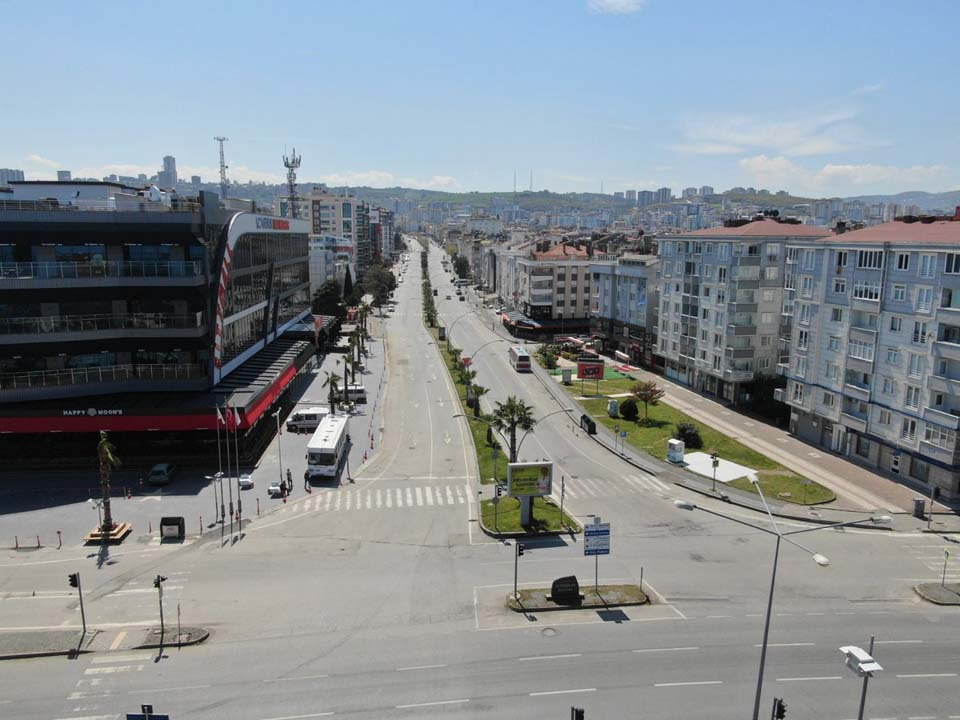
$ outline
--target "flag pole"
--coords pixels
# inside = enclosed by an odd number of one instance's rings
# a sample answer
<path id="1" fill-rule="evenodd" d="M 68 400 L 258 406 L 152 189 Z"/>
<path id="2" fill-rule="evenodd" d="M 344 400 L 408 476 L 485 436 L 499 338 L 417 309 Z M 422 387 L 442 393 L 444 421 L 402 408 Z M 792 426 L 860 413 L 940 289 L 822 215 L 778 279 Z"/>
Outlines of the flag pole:
<path id="1" fill-rule="evenodd" d="M 237 478 L 237 489 L 238 493 L 237 502 L 238 530 L 242 535 L 242 507 L 240 493 L 240 460 L 238 442 L 240 418 L 238 411 L 233 407 L 234 419 L 235 457 L 236 462 Z"/>

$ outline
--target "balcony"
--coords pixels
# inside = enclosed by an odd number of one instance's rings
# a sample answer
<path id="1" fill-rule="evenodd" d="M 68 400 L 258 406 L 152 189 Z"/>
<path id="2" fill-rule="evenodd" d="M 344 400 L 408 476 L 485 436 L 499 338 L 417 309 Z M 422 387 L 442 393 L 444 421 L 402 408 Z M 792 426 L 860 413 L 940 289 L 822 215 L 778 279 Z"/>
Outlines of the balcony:
<path id="1" fill-rule="evenodd" d="M 870 328 L 858 326 L 851 326 L 849 329 L 849 339 L 862 341 L 872 345 L 876 343 L 877 332 L 876 328 Z"/>
<path id="2" fill-rule="evenodd" d="M 552 306 L 554 302 L 554 295 L 552 289 L 544 290 L 537 290 L 531 289 L 529 295 L 529 304 L 535 306 Z"/>
<path id="3" fill-rule="evenodd" d="M 934 346 L 935 354 L 939 357 L 956 361 L 960 361 L 960 344 L 939 340 L 934 342 Z"/>
<path id="4" fill-rule="evenodd" d="M 734 255 L 734 263 L 739 266 L 759 266 L 762 260 L 762 256 L 758 254 L 759 255 Z"/>
<path id="5" fill-rule="evenodd" d="M 55 287 L 115 286 L 201 285 L 205 282 L 201 263 L 196 261 L 139 262 L 135 261 L 113 261 L 109 262 L 44 262 L 0 263 L 0 288 L 12 288 L 17 289 Z"/>
<path id="6" fill-rule="evenodd" d="M 183 389 L 204 389 L 207 385 L 207 370 L 204 364 L 125 364 L 121 365 L 5 374 L 0 375 L 0 401 L 14 401 L 36 399 L 47 397 L 79 396 L 111 392 Z"/>
<path id="7" fill-rule="evenodd" d="M 955 379 L 937 375 L 930 375 L 927 384 L 928 389 L 932 391 L 960 395 L 960 379 Z"/>
<path id="8" fill-rule="evenodd" d="M 755 335 L 757 331 L 757 328 L 755 324 L 735 324 L 731 323 L 727 325 L 727 333 L 735 336 L 748 335 Z"/>
<path id="9" fill-rule="evenodd" d="M 28 317 L 0 318 L 0 335 L 5 343 L 28 343 L 83 340 L 125 336 L 130 337 L 199 337 L 206 330 L 200 313 L 178 315 L 161 313 L 128 313 L 109 315 L 72 315 Z"/>
<path id="10" fill-rule="evenodd" d="M 865 433 L 867 428 L 867 419 L 864 417 L 853 415 L 845 411 L 841 411 L 841 421 L 843 425 L 849 429 L 857 431 L 861 433 Z"/>
<path id="11" fill-rule="evenodd" d="M 937 424 L 952 430 L 960 429 L 960 414 L 960 410 L 950 411 L 943 411 L 930 407 L 925 407 L 922 412 L 922 416 L 925 421 L 930 421 Z"/>
<path id="12" fill-rule="evenodd" d="M 866 402 L 870 402 L 870 397 L 871 391 L 869 387 L 845 381 L 843 390 L 846 395 L 852 398 Z"/>
<path id="13" fill-rule="evenodd" d="M 751 370 L 742 370 L 724 369 L 722 376 L 724 380 L 732 382 L 743 382 L 752 380 L 754 376 L 754 372 Z"/>
<path id="14" fill-rule="evenodd" d="M 778 363 L 776 367 L 776 375 L 786 377 L 789 371 L 789 363 Z"/>
<path id="15" fill-rule="evenodd" d="M 880 305 L 879 300 L 870 300 L 862 298 L 851 298 L 850 303 L 850 311 L 853 312 L 859 312 L 858 311 L 871 314 L 878 314 Z"/>
<path id="16" fill-rule="evenodd" d="M 775 388 L 773 395 L 774 401 L 786 403 L 787 401 L 786 389 L 782 388 Z M 778 369 L 780 367 L 778 364 Z"/>
<path id="17" fill-rule="evenodd" d="M 739 348 L 731 346 L 726 346 L 724 352 L 726 359 L 753 359 L 755 352 L 755 348 L 751 347 L 745 348 Z"/>
<path id="18" fill-rule="evenodd" d="M 755 302 L 727 302 L 727 313 L 756 313 L 758 310 L 758 304 Z"/>

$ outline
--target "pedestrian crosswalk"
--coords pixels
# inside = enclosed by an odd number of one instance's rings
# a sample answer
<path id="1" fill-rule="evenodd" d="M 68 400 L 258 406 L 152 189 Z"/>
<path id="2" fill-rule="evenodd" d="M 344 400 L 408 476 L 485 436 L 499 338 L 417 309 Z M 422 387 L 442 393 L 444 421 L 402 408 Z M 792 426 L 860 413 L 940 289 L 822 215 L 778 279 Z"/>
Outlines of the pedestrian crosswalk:
<path id="1" fill-rule="evenodd" d="M 467 485 L 421 485 L 389 488 L 378 487 L 362 488 L 345 487 L 315 490 L 310 497 L 293 502 L 289 502 L 276 510 L 276 514 L 301 514 L 321 512 L 371 511 L 402 508 L 419 508 L 442 507 L 466 504 L 472 500 L 472 495 Z"/>
<path id="2" fill-rule="evenodd" d="M 568 497 L 573 498 L 613 497 L 633 494 L 650 493 L 650 492 L 664 494 L 670 492 L 670 485 L 652 476 L 629 475 L 620 477 L 606 478 L 589 478 L 574 476 L 565 479 L 562 486 L 564 494 Z M 560 489 L 555 485 L 553 494 L 559 494 Z"/>

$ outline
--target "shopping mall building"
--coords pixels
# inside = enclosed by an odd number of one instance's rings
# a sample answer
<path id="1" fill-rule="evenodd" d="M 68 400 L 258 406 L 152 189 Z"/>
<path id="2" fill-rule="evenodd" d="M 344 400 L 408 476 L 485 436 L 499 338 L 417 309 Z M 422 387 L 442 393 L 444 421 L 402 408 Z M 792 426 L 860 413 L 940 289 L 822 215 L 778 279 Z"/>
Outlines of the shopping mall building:
<path id="1" fill-rule="evenodd" d="M 0 188 L 0 454 L 9 459 L 92 456 L 99 430 L 109 430 L 122 455 L 165 459 L 216 452 L 217 408 L 229 403 L 239 414 L 241 454 L 252 455 L 268 440 L 275 423 L 269 416 L 315 353 L 310 338 L 286 333 L 309 315 L 308 222 L 258 213 L 251 202 L 230 199 L 224 204 L 217 195 L 204 192 L 195 198 L 112 183 L 27 181 Z"/>

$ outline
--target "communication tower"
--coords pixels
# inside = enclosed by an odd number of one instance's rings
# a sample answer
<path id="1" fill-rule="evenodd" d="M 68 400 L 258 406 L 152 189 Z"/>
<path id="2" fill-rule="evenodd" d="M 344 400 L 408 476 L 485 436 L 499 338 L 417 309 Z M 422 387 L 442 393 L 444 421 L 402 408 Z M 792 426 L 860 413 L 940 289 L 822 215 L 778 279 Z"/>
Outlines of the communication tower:
<path id="1" fill-rule="evenodd" d="M 226 201 L 229 184 L 226 174 L 227 166 L 225 162 L 224 147 L 224 142 L 228 141 L 228 138 L 221 136 L 217 136 L 213 139 L 219 143 L 219 158 L 220 180 L 220 188 L 221 200 Z"/>
<path id="2" fill-rule="evenodd" d="M 301 166 L 301 156 L 296 154 L 295 147 L 290 156 L 283 155 L 283 163 L 287 170 L 289 212 L 289 216 L 295 219 L 298 217 L 296 189 L 296 170 Z"/>

